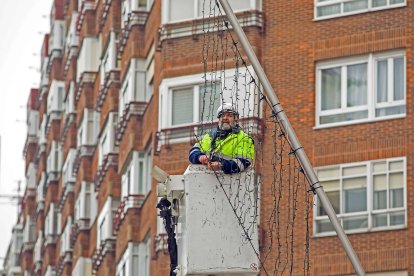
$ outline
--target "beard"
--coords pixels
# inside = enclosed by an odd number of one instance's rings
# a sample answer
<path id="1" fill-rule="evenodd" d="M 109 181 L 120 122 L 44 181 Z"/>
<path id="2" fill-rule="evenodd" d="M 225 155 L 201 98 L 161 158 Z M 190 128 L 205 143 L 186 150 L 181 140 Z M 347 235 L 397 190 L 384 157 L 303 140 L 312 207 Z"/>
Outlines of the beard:
<path id="1" fill-rule="evenodd" d="M 232 129 L 235 125 L 236 124 L 232 124 L 228 122 L 221 122 L 219 126 L 220 129 L 223 130 L 228 130 Z"/>

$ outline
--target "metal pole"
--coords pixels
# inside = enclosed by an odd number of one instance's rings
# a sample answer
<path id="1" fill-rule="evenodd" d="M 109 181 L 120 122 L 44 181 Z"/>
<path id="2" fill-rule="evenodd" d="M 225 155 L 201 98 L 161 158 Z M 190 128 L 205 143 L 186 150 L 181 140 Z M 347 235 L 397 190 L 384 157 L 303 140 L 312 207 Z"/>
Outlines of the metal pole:
<path id="1" fill-rule="evenodd" d="M 227 0 L 218 0 L 225 11 L 226 15 L 239 39 L 241 44 L 255 71 L 264 89 L 264 93 L 272 105 L 273 110 L 277 116 L 287 136 L 288 140 L 298 159 L 311 185 L 315 190 L 320 200 L 322 205 L 330 220 L 356 272 L 360 276 L 364 276 L 365 272 L 358 257 L 355 252 L 340 223 L 331 204 L 318 180 L 317 176 L 288 119 L 261 65 L 248 40 L 238 21 Z"/>

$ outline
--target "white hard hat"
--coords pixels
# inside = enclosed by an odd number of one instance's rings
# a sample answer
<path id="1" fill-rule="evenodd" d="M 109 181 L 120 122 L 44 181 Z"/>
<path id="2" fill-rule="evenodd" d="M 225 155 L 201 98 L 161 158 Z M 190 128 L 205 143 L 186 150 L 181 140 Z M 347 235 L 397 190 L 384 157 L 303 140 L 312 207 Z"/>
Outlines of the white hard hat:
<path id="1" fill-rule="evenodd" d="M 232 104 L 228 103 L 223 103 L 217 110 L 217 118 L 221 118 L 220 117 L 223 113 L 228 112 L 233 114 L 237 116 L 238 115 L 239 115 L 238 111 L 236 109 Z"/>

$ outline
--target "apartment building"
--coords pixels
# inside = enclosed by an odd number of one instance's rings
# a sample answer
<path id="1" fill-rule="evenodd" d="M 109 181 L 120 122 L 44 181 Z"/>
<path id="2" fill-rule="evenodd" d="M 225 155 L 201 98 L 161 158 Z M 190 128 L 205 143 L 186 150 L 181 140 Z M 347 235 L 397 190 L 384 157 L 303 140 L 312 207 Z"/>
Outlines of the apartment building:
<path id="1" fill-rule="evenodd" d="M 27 108 L 27 137 L 24 149 L 26 184 L 21 210 L 5 263 L 9 275 L 141 275 L 168 275 L 169 257 L 166 249 L 167 237 L 155 208 L 157 201 L 155 182 L 149 175 L 154 164 L 171 174 L 182 174 L 188 165 L 188 149 L 194 141 L 191 137 L 199 123 L 200 93 L 204 68 L 200 55 L 203 47 L 202 0 L 54 0 L 50 15 L 50 33 L 44 37 L 40 63 L 41 71 L 40 87 L 30 92 Z M 412 227 L 409 210 L 414 208 L 413 193 L 409 188 L 413 178 L 413 99 L 410 92 L 414 89 L 413 75 L 414 3 L 410 0 L 318 0 L 310 1 L 232 0 L 232 4 L 316 171 L 324 188 L 366 271 L 375 275 L 409 275 L 414 273 Z M 312 275 L 347 275 L 355 273 L 316 197 L 311 219 L 310 270 Z M 266 180 L 272 169 L 272 162 L 263 162 L 262 210 L 265 215 L 267 204 L 273 204 Z M 273 142 L 265 127 L 262 139 L 263 160 L 270 160 Z M 261 245 L 271 242 L 261 235 Z M 301 223 L 295 231 L 307 231 Z M 267 113 L 260 120 L 265 125 Z"/>

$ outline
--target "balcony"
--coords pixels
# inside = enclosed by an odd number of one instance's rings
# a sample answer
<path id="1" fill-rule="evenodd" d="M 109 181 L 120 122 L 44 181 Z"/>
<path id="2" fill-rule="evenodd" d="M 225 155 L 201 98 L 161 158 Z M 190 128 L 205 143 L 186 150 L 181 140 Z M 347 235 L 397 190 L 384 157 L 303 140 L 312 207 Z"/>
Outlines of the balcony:
<path id="1" fill-rule="evenodd" d="M 79 14 L 76 20 L 76 32 L 78 35 L 82 27 L 82 25 L 85 19 L 85 16 L 86 12 L 91 10 L 95 10 L 95 1 L 93 0 L 83 0 L 82 3 L 81 7 L 78 7 Z"/>
<path id="2" fill-rule="evenodd" d="M 74 183 L 69 183 L 71 182 L 65 184 L 62 188 L 62 194 L 59 200 L 58 205 L 58 209 L 61 210 L 62 210 L 65 202 L 70 193 L 74 192 Z"/>
<path id="3" fill-rule="evenodd" d="M 131 208 L 139 209 L 141 208 L 146 198 L 146 195 L 138 194 L 136 195 L 129 195 L 123 199 L 115 214 L 115 216 L 113 220 L 113 229 L 114 235 L 116 234 L 124 219 L 127 213 L 128 209 L 133 209 Z"/>
<path id="4" fill-rule="evenodd" d="M 76 240 L 78 236 L 81 231 L 89 230 L 90 228 L 90 219 L 88 218 L 83 218 L 85 219 L 80 219 L 76 220 L 72 227 L 70 235 L 70 247 L 73 248 L 76 242 Z"/>
<path id="5" fill-rule="evenodd" d="M 206 24 L 213 24 L 213 22 L 208 23 L 209 19 L 205 18 L 206 19 L 200 19 L 188 20 L 175 23 L 169 23 L 162 25 L 159 31 L 160 38 L 160 43 L 167 39 L 178 38 L 182 37 L 195 36 L 199 35 L 204 33 Z M 250 10 L 246 11 L 237 13 L 237 17 L 240 23 L 241 27 L 257 27 L 262 30 L 264 26 L 263 13 L 258 10 Z M 218 21 L 224 22 L 224 16 L 221 21 L 220 18 L 215 17 L 215 18 L 209 20 L 215 20 L 214 24 L 217 24 Z M 219 28 L 223 29 L 226 27 L 222 24 Z"/>
<path id="6" fill-rule="evenodd" d="M 168 254 L 168 235 L 165 233 L 160 233 L 153 238 L 153 248 L 152 253 L 153 251 L 153 256 L 151 256 L 155 259 L 158 255 L 159 253 Z"/>
<path id="7" fill-rule="evenodd" d="M 149 12 L 145 11 L 131 11 L 128 16 L 128 18 L 125 24 L 121 34 L 120 42 L 118 48 L 118 54 L 122 54 L 125 49 L 125 47 L 129 38 L 131 31 L 134 26 L 137 26 L 144 27 L 148 18 Z"/>
<path id="8" fill-rule="evenodd" d="M 116 239 L 114 238 L 110 238 L 103 241 L 101 241 L 99 248 L 96 249 L 92 257 L 92 265 L 93 271 L 97 271 L 102 263 L 106 255 L 110 253 L 115 253 L 116 243 Z"/>
<path id="9" fill-rule="evenodd" d="M 76 88 L 75 97 L 76 102 L 78 102 L 80 98 L 83 86 L 87 84 L 92 84 L 92 86 L 95 82 L 96 77 L 97 73 L 95 72 L 83 72 L 80 77 L 79 81 Z"/>
<path id="10" fill-rule="evenodd" d="M 120 71 L 118 70 L 111 70 L 110 72 L 105 75 L 104 83 L 103 84 L 99 91 L 96 103 L 96 110 L 100 112 L 103 105 L 108 94 L 109 90 L 110 87 L 114 84 L 120 84 Z"/>
<path id="11" fill-rule="evenodd" d="M 65 114 L 64 118 L 64 122 L 62 130 L 61 138 L 61 142 L 64 143 L 64 140 L 65 142 L 69 130 L 73 123 L 74 125 L 76 118 L 76 113 L 68 113 L 70 114 Z"/>
<path id="12" fill-rule="evenodd" d="M 99 30 L 101 31 L 103 28 L 105 24 L 105 22 L 108 16 L 110 7 L 112 3 L 112 0 L 104 0 L 102 4 L 103 6 L 101 10 L 99 16 L 98 14 L 99 22 Z"/>
<path id="13" fill-rule="evenodd" d="M 77 174 L 78 171 L 80 166 L 81 160 L 84 157 L 89 157 L 93 156 L 96 146 L 92 145 L 83 145 L 79 147 L 76 153 L 73 169 L 73 174 Z"/>
<path id="14" fill-rule="evenodd" d="M 62 274 L 64 270 L 65 265 L 70 265 L 72 262 L 72 255 L 73 255 L 71 251 L 66 251 L 63 256 L 60 256 L 59 261 L 57 265 L 56 271 L 57 269 L 57 275 L 62 275 Z"/>
<path id="15" fill-rule="evenodd" d="M 115 167 L 114 170 L 117 171 L 118 167 L 118 154 L 109 154 L 105 156 L 104 156 L 101 167 L 100 165 L 99 167 L 94 178 L 95 190 L 99 191 L 101 185 L 104 179 L 109 168 L 110 167 Z"/>
<path id="16" fill-rule="evenodd" d="M 126 129 L 127 125 L 128 122 L 132 115 L 133 116 L 143 116 L 145 112 L 148 105 L 148 103 L 146 102 L 131 102 L 127 104 L 126 104 L 125 108 L 124 108 L 122 116 L 119 121 L 118 124 L 116 131 L 115 138 L 116 136 L 115 143 L 118 146 Z"/>

